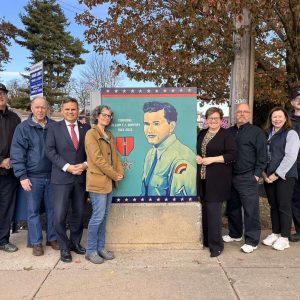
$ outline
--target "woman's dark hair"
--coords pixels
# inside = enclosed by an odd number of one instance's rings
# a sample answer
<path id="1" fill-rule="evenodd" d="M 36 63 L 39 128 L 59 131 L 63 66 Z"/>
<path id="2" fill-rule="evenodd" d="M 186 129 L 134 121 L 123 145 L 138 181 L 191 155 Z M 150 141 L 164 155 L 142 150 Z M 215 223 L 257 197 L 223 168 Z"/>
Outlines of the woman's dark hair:
<path id="1" fill-rule="evenodd" d="M 100 105 L 98 106 L 92 111 L 91 116 L 91 123 L 93 124 L 97 124 L 98 122 L 98 118 L 99 114 L 101 114 L 104 109 L 108 109 L 106 110 L 110 111 L 111 115 L 111 120 L 113 116 L 113 114 L 112 110 L 109 106 L 105 105 Z"/>
<path id="2" fill-rule="evenodd" d="M 286 119 L 285 124 L 284 122 L 283 129 L 286 130 L 290 130 L 288 129 L 292 128 L 292 124 L 289 116 L 287 112 L 284 108 L 280 107 L 274 107 L 269 113 L 266 124 L 265 129 L 267 131 L 268 131 L 273 128 L 272 119 L 271 121 L 273 113 L 277 111 L 281 111 L 283 112 Z"/>
<path id="3" fill-rule="evenodd" d="M 208 117 L 214 113 L 218 113 L 219 114 L 221 119 L 222 119 L 224 114 L 222 110 L 223 109 L 221 109 L 217 107 L 212 107 L 208 109 L 207 110 L 205 114 L 205 118 L 207 119 Z"/>

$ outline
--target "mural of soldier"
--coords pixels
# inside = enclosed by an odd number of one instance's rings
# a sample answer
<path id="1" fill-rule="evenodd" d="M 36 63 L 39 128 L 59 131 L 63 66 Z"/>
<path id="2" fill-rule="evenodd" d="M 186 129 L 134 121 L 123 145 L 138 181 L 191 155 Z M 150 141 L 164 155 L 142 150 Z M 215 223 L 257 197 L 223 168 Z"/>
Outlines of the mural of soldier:
<path id="1" fill-rule="evenodd" d="M 188 147 L 179 141 L 175 135 L 175 131 L 177 119 L 177 112 L 175 107 L 169 103 L 165 102 L 152 101 L 145 103 L 143 107 L 144 115 L 144 132 L 148 142 L 152 147 L 145 156 L 142 183 L 142 196 L 196 196 L 196 172 L 195 153 Z"/>

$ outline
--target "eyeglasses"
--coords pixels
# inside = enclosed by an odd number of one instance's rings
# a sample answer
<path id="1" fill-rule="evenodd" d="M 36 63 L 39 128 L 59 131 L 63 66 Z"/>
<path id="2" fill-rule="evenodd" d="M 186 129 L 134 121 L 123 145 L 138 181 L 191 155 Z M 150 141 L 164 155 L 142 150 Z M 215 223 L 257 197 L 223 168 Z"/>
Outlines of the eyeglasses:
<path id="1" fill-rule="evenodd" d="M 102 116 L 107 118 L 112 119 L 113 118 L 112 115 L 107 114 L 103 113 L 100 113 Z"/>
<path id="2" fill-rule="evenodd" d="M 208 118 L 207 119 L 207 120 L 212 121 L 219 121 L 220 119 L 220 117 L 210 117 Z"/>
<path id="3" fill-rule="evenodd" d="M 247 114 L 251 112 L 249 111 L 236 111 L 237 114 L 243 114 L 241 113 Z"/>
<path id="4" fill-rule="evenodd" d="M 7 93 L 3 91 L 0 91 L 0 96 L 4 96 L 8 94 Z"/>

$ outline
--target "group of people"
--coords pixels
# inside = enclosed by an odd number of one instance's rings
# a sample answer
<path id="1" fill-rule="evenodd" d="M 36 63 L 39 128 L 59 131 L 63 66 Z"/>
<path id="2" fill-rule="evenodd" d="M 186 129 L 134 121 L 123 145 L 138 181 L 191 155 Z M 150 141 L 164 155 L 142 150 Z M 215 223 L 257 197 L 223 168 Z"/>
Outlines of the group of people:
<path id="1" fill-rule="evenodd" d="M 93 263 L 99 264 L 106 260 L 114 259 L 114 255 L 105 248 L 105 229 L 107 216 L 112 198 L 112 188 L 119 181 L 123 179 L 124 173 L 121 161 L 117 154 L 113 136 L 106 128 L 110 124 L 113 114 L 110 108 L 106 106 L 98 106 L 93 112 L 94 125 L 83 124 L 78 121 L 79 107 L 76 99 L 69 97 L 63 99 L 61 109 L 63 120 L 56 122 L 47 117 L 48 109 L 48 103 L 44 97 L 38 96 L 31 101 L 31 113 L 26 120 L 21 123 L 20 118 L 7 107 L 8 91 L 4 85 L 0 83 L 0 223 L 0 250 L 8 252 L 14 252 L 18 250 L 17 246 L 10 242 L 10 231 L 16 200 L 16 194 L 19 181 L 24 193 L 27 207 L 28 246 L 32 248 L 32 255 L 37 256 L 44 255 L 42 228 L 40 218 L 40 213 L 42 201 L 45 209 L 46 219 L 46 245 L 60 251 L 60 259 L 64 262 L 72 262 L 71 251 L 80 254 Z M 83 248 L 81 241 L 83 230 L 83 224 L 84 204 L 86 200 L 86 191 L 88 192 L 92 206 L 92 215 L 88 224 L 87 245 Z M 71 215 L 68 221 L 70 235 L 67 234 L 66 223 L 69 210 Z"/>
<path id="2" fill-rule="evenodd" d="M 259 202 L 259 179 L 263 178 L 266 193 L 270 207 L 272 233 L 262 240 L 263 245 L 270 246 L 277 250 L 283 250 L 290 247 L 289 240 L 295 242 L 300 240 L 300 181 L 298 177 L 300 173 L 300 157 L 299 153 L 300 143 L 300 90 L 292 93 L 291 102 L 293 110 L 290 116 L 283 107 L 275 107 L 269 113 L 265 131 L 254 125 L 250 124 L 250 108 L 248 104 L 242 103 L 237 106 L 235 114 L 236 124 L 228 129 L 221 128 L 223 113 L 221 109 L 214 107 L 208 109 L 206 113 L 207 128 L 199 132 L 197 142 L 197 154 L 196 161 L 198 165 L 198 191 L 202 205 L 203 245 L 209 248 L 212 257 L 220 256 L 224 248 L 224 243 L 241 241 L 243 237 L 245 242 L 240 249 L 244 252 L 250 253 L 257 249 L 260 239 L 261 232 Z M 226 201 L 226 212 L 228 219 L 229 234 L 222 236 L 222 203 Z M 292 220 L 297 232 L 291 235 Z"/>
<path id="3" fill-rule="evenodd" d="M 93 125 L 84 124 L 78 121 L 79 107 L 76 99 L 69 97 L 63 99 L 61 109 L 63 120 L 56 122 L 47 116 L 48 104 L 44 97 L 38 96 L 31 101 L 31 113 L 23 123 L 16 114 L 7 108 L 8 92 L 4 84 L 0 85 L 0 250 L 11 252 L 17 251 L 18 247 L 9 241 L 11 226 L 19 183 L 24 192 L 27 210 L 28 244 L 34 256 L 44 255 L 42 228 L 40 220 L 40 210 L 43 203 L 46 215 L 46 245 L 60 251 L 60 259 L 64 262 L 72 262 L 71 251 L 83 255 L 92 263 L 99 264 L 114 258 L 114 254 L 105 248 L 105 238 L 106 222 L 112 199 L 112 191 L 124 177 L 124 170 L 112 134 L 107 128 L 113 117 L 113 111 L 107 105 L 100 105 L 94 109 L 91 116 Z M 250 253 L 257 249 L 261 232 L 259 205 L 259 179 L 263 178 L 266 192 L 271 209 L 272 233 L 261 242 L 278 250 L 283 250 L 289 247 L 289 241 L 300 241 L 300 183 L 298 176 L 300 172 L 299 142 L 300 128 L 300 91 L 292 93 L 291 104 L 294 110 L 290 116 L 283 107 L 276 107 L 270 111 L 265 131 L 250 123 L 250 106 L 244 102 L 236 107 L 236 124 L 228 129 L 221 128 L 223 113 L 221 109 L 216 107 L 209 108 L 206 113 L 207 128 L 199 132 L 197 140 L 197 189 L 202 205 L 203 245 L 209 248 L 212 258 L 220 255 L 224 248 L 224 242 L 241 241 L 244 235 L 245 244 L 240 249 L 246 253 Z M 145 114 L 144 129 L 149 141 L 155 147 L 147 154 L 157 157 L 159 148 L 172 134 L 176 124 L 177 114 L 172 106 L 155 102 L 144 105 Z M 92 207 L 92 213 L 88 226 L 86 247 L 81 246 L 84 206 L 87 191 Z M 151 178 L 148 173 L 152 174 L 159 165 L 156 158 L 156 162 L 149 165 L 143 179 L 144 195 L 151 194 Z M 229 234 L 222 236 L 222 209 L 224 200 L 227 202 L 226 211 L 228 218 Z M 182 191 L 181 184 L 177 184 L 174 195 L 185 195 L 188 184 Z M 166 132 L 151 128 L 157 125 L 157 119 L 161 119 Z M 67 235 L 66 226 L 69 209 L 71 211 L 68 223 L 71 234 Z M 291 235 L 292 220 L 297 232 Z"/>

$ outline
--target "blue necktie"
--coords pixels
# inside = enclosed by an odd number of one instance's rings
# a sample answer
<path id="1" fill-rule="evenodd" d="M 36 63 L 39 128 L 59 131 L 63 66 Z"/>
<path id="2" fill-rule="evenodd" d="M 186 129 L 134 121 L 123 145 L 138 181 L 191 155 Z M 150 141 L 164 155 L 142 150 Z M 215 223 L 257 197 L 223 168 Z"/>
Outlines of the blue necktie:
<path id="1" fill-rule="evenodd" d="M 153 160 L 149 171 L 145 180 L 145 184 L 146 196 L 148 196 L 148 186 L 151 178 L 153 174 L 153 172 L 157 163 L 157 150 L 155 150 L 155 152 Z"/>

